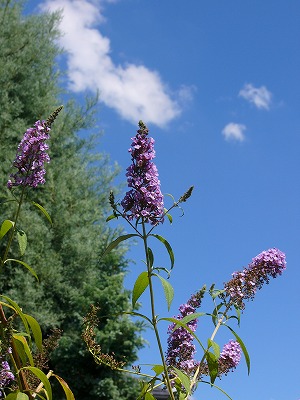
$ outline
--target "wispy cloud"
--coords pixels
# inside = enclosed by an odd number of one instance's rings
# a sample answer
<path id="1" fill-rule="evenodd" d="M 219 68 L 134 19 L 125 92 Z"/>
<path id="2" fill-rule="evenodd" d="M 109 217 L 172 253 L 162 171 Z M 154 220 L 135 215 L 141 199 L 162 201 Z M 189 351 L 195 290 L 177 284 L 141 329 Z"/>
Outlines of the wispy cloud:
<path id="1" fill-rule="evenodd" d="M 115 110 L 121 117 L 134 123 L 141 119 L 148 123 L 152 123 L 162 127 L 181 114 L 181 104 L 183 93 L 188 99 L 192 92 L 187 87 L 184 94 L 181 89 L 177 95 L 171 94 L 158 72 L 150 69 L 143 65 L 132 64 L 120 65 L 115 64 L 111 55 L 110 40 L 100 32 L 99 26 L 105 19 L 100 7 L 95 5 L 91 0 L 46 0 L 42 5 L 42 9 L 52 11 L 63 8 L 63 18 L 61 24 L 61 29 L 64 34 L 61 40 L 61 44 L 68 53 L 67 60 L 69 83 L 70 90 L 77 92 L 89 90 L 94 91 L 98 89 L 100 93 L 100 99 L 109 107 Z"/>
<path id="2" fill-rule="evenodd" d="M 244 131 L 246 130 L 246 126 L 242 124 L 232 123 L 230 123 L 226 125 L 222 131 L 222 133 L 227 141 L 238 141 L 243 142 L 245 139 Z"/>
<path id="3" fill-rule="evenodd" d="M 256 107 L 260 109 L 264 109 L 269 110 L 272 99 L 272 93 L 264 86 L 262 86 L 258 88 L 255 87 L 251 84 L 245 84 L 243 88 L 239 91 L 239 96 L 242 97 L 251 103 L 253 103 Z"/>

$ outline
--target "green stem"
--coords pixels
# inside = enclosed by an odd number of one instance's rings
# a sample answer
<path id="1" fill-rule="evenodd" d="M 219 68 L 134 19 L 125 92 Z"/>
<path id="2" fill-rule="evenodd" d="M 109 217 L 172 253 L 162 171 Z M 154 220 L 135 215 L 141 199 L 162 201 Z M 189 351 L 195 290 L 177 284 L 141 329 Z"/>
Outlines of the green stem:
<path id="1" fill-rule="evenodd" d="M 223 322 L 225 316 L 227 312 L 230 308 L 231 307 L 231 303 L 229 303 L 219 319 L 218 320 L 217 324 L 210 338 L 211 341 L 213 341 L 217 333 Z M 206 353 L 207 353 L 209 349 L 208 347 L 205 351 L 203 356 L 196 370 L 192 380 L 191 383 L 191 389 L 194 387 L 197 382 L 201 367 L 206 357 Z"/>
<path id="2" fill-rule="evenodd" d="M 162 346 L 157 325 L 157 317 L 155 312 L 155 308 L 154 293 L 152 281 L 152 267 L 150 264 L 148 253 L 147 237 L 144 220 L 142 223 L 143 231 L 143 239 L 145 252 L 146 256 L 148 276 L 149 282 L 150 297 L 151 309 L 152 325 L 154 329 L 159 351 L 163 366 L 165 375 L 166 385 L 169 392 L 170 398 L 171 400 L 175 400 L 170 380 Z"/>

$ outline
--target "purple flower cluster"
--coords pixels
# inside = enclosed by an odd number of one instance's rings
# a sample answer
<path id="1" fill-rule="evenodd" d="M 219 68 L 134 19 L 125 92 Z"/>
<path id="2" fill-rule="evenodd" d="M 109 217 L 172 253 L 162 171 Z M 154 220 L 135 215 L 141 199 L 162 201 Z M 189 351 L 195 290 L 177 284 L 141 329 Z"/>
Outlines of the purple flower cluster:
<path id="1" fill-rule="evenodd" d="M 251 263 L 242 271 L 232 273 L 233 277 L 229 282 L 225 283 L 225 292 L 238 307 L 244 308 L 244 300 L 253 299 L 257 291 L 262 287 L 264 283 L 269 283 L 270 277 L 275 278 L 283 272 L 286 268 L 286 263 L 285 254 L 276 248 L 272 248 L 261 253 L 253 259 Z"/>
<path id="2" fill-rule="evenodd" d="M 154 142 L 153 138 L 148 137 L 148 129 L 140 120 L 139 125 L 140 129 L 138 130 L 136 135 L 132 140 L 130 151 L 132 158 L 132 163 L 127 169 L 126 173 L 128 185 L 132 189 L 127 192 L 121 203 L 125 214 L 129 220 L 137 219 L 141 219 L 145 222 L 150 222 L 153 226 L 163 221 L 164 207 L 163 200 L 163 196 L 161 192 L 157 168 L 155 164 L 151 160 L 155 157 Z"/>
<path id="3" fill-rule="evenodd" d="M 0 379 L 0 398 L 4 397 L 3 396 L 3 389 L 9 385 L 15 378 L 13 374 L 10 369 L 10 367 L 7 361 L 3 361 L 1 362 Z"/>
<path id="4" fill-rule="evenodd" d="M 168 365 L 173 366 L 184 371 L 189 372 L 193 370 L 197 364 L 194 358 L 196 351 L 195 345 L 193 343 L 193 336 L 185 328 L 181 327 L 174 330 L 175 324 L 171 324 L 168 329 L 168 344 L 166 361 Z M 180 320 L 186 316 L 191 314 L 195 312 L 195 308 L 187 303 L 188 304 L 183 304 L 179 307 L 180 313 L 176 318 Z M 195 319 L 187 323 L 187 325 L 193 332 L 196 331 L 197 325 L 197 320 Z"/>
<path id="5" fill-rule="evenodd" d="M 18 147 L 16 157 L 12 165 L 19 170 L 14 174 L 9 175 L 12 179 L 8 180 L 7 186 L 11 189 L 14 186 L 27 186 L 36 187 L 40 184 L 44 184 L 45 182 L 44 176 L 46 172 L 44 168 L 44 162 L 50 163 L 50 158 L 46 151 L 48 150 L 48 146 L 45 142 L 49 137 L 50 127 L 43 121 L 36 121 L 33 127 L 29 128 L 25 133 L 23 138 Z"/>
<path id="6" fill-rule="evenodd" d="M 236 341 L 230 340 L 223 348 L 219 358 L 218 363 L 219 375 L 223 374 L 227 374 L 230 370 L 234 370 L 239 363 L 241 358 L 241 348 L 238 342 Z"/>

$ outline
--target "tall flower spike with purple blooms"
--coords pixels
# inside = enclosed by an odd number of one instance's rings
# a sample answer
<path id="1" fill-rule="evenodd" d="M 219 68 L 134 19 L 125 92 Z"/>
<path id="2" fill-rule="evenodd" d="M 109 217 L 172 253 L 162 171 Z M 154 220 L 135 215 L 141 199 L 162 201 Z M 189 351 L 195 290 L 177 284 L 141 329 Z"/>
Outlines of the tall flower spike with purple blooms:
<path id="1" fill-rule="evenodd" d="M 35 122 L 34 127 L 28 128 L 18 147 L 16 157 L 12 165 L 19 170 L 15 173 L 10 175 L 7 185 L 9 189 L 15 186 L 25 186 L 36 187 L 40 184 L 44 184 L 45 180 L 44 176 L 46 172 L 44 168 L 44 162 L 50 163 L 50 156 L 47 154 L 48 146 L 45 142 L 49 137 L 50 127 L 43 121 L 39 120 Z"/>
<path id="2" fill-rule="evenodd" d="M 126 194 L 121 203 L 124 213 L 129 220 L 137 219 L 141 219 L 145 222 L 149 222 L 153 225 L 163 222 L 164 209 L 163 198 L 160 187 L 160 182 L 158 178 L 158 173 L 156 165 L 151 161 L 155 156 L 154 143 L 154 139 L 148 136 L 148 130 L 141 120 L 136 136 L 132 140 L 130 151 L 132 158 L 132 163 L 127 169 L 126 175 L 129 188 L 131 188 Z"/>
<path id="3" fill-rule="evenodd" d="M 189 374 L 197 367 L 198 363 L 194 358 L 196 351 L 195 345 L 193 343 L 193 336 L 184 327 L 180 327 L 174 330 L 175 324 L 171 324 L 168 328 L 168 332 L 169 336 L 167 341 L 168 345 L 166 357 L 166 361 L 169 366 L 173 366 L 182 370 Z M 205 286 L 195 294 L 192 295 L 186 304 L 182 304 L 179 308 L 180 314 L 176 318 L 180 320 L 196 311 L 196 308 L 199 308 L 206 289 Z M 197 328 L 197 319 L 194 319 L 187 323 L 187 325 L 194 333 Z"/>
<path id="4" fill-rule="evenodd" d="M 218 361 L 218 373 L 219 375 L 224 374 L 226 374 L 230 371 L 236 368 L 240 361 L 241 357 L 241 348 L 238 342 L 236 341 L 230 340 L 223 348 Z"/>
<path id="5" fill-rule="evenodd" d="M 262 287 L 264 283 L 269 283 L 270 277 L 275 278 L 283 272 L 286 268 L 286 261 L 285 254 L 276 248 L 272 248 L 261 253 L 253 259 L 251 263 L 242 271 L 232 273 L 233 278 L 224 285 L 226 295 L 230 297 L 231 301 L 235 303 L 239 307 L 243 309 L 245 307 L 244 300 L 253 299 L 257 291 Z"/>

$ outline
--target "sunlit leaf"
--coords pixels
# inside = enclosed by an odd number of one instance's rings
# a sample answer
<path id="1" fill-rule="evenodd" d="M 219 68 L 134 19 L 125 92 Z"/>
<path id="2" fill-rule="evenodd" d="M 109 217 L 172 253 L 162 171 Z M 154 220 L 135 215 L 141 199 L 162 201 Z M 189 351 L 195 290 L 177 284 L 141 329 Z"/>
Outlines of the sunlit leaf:
<path id="1" fill-rule="evenodd" d="M 220 357 L 220 346 L 215 342 L 210 339 L 208 339 L 208 346 L 213 348 L 214 352 L 215 355 L 217 359 Z"/>
<path id="2" fill-rule="evenodd" d="M 0 239 L 2 239 L 9 230 L 14 226 L 14 222 L 9 220 L 6 220 L 2 223 L 0 231 Z"/>
<path id="3" fill-rule="evenodd" d="M 162 284 L 164 291 L 166 302 L 167 302 L 168 310 L 169 312 L 171 304 L 174 297 L 174 290 L 171 284 L 165 279 L 159 275 L 157 274 L 153 274 L 153 275 L 158 277 L 160 280 Z"/>
<path id="4" fill-rule="evenodd" d="M 174 254 L 171 246 L 167 240 L 161 236 L 156 234 L 152 234 L 150 235 L 158 239 L 159 241 L 163 243 L 167 250 L 170 258 L 171 264 L 171 269 L 173 268 L 175 259 L 174 256 Z"/>
<path id="5" fill-rule="evenodd" d="M 19 391 L 17 391 L 12 393 L 11 393 L 6 396 L 5 399 L 8 400 L 29 400 L 29 399 L 28 395 Z"/>
<path id="6" fill-rule="evenodd" d="M 51 225 L 53 225 L 51 218 L 49 214 L 45 209 L 44 207 L 37 203 L 33 201 L 32 200 L 32 204 L 38 208 L 45 216 L 47 218 Z"/>
<path id="7" fill-rule="evenodd" d="M 214 353 L 208 352 L 206 352 L 205 356 L 207 361 L 209 372 L 211 383 L 215 383 L 214 382 L 218 374 L 218 360 Z"/>
<path id="8" fill-rule="evenodd" d="M 15 259 L 8 259 L 3 263 L 6 263 L 10 261 L 18 263 L 22 265 L 29 270 L 34 277 L 39 281 L 38 277 L 36 273 L 33 268 L 28 265 L 28 264 L 23 261 Z"/>
<path id="9" fill-rule="evenodd" d="M 118 217 L 114 214 L 111 214 L 108 218 L 107 216 L 106 222 L 108 222 L 113 219 L 117 218 Z"/>
<path id="10" fill-rule="evenodd" d="M 34 340 L 39 350 L 42 350 L 42 332 L 39 324 L 34 317 L 31 316 L 27 314 L 24 314 L 24 315 L 27 320 L 29 324 L 33 334 Z"/>
<path id="11" fill-rule="evenodd" d="M 146 392 L 144 396 L 144 399 L 147 400 L 156 400 L 154 396 L 149 392 Z"/>
<path id="12" fill-rule="evenodd" d="M 134 285 L 134 286 L 132 294 L 132 307 L 134 307 L 137 301 L 142 294 L 145 290 L 149 284 L 148 272 L 144 271 L 138 277 Z"/>
<path id="13" fill-rule="evenodd" d="M 49 400 L 52 400 L 52 389 L 49 381 L 46 375 L 38 368 L 31 366 L 27 366 L 29 367 L 24 367 L 20 370 L 28 370 L 32 372 L 33 374 L 37 376 L 39 380 L 43 383 L 44 388 L 47 393 Z"/>
<path id="14" fill-rule="evenodd" d="M 53 376 L 58 380 L 62 387 L 64 391 L 66 396 L 66 400 L 75 400 L 75 399 L 74 395 L 66 382 L 59 376 L 55 374 L 52 374 L 52 376 Z"/>
<path id="15" fill-rule="evenodd" d="M 150 247 L 147 248 L 148 257 L 149 265 L 150 263 L 149 267 L 152 268 L 154 263 L 154 256 L 152 251 Z"/>
<path id="16" fill-rule="evenodd" d="M 24 255 L 27 245 L 27 237 L 25 232 L 21 230 L 18 230 L 16 235 L 17 237 L 20 253 L 21 256 Z"/>
<path id="17" fill-rule="evenodd" d="M 30 336 L 30 331 L 28 323 L 26 318 L 25 317 L 23 312 L 22 311 L 22 310 L 17 303 L 8 297 L 4 295 L 1 295 L 6 301 L 12 305 L 15 311 L 20 317 L 22 321 L 25 328 L 27 334 Z"/>
<path id="18" fill-rule="evenodd" d="M 110 244 L 106 249 L 102 255 L 102 257 L 103 257 L 120 244 L 121 242 L 126 240 L 132 237 L 135 237 L 140 235 L 134 234 L 125 234 L 127 235 L 122 235 L 120 236 L 112 242 Z"/>
<path id="19" fill-rule="evenodd" d="M 33 357 L 30 349 L 28 345 L 27 341 L 25 337 L 19 334 L 14 334 L 13 337 L 14 340 L 20 342 L 22 345 L 25 353 L 31 366 L 35 365 L 34 364 Z"/>
<path id="20" fill-rule="evenodd" d="M 164 370 L 164 369 L 163 365 L 154 365 L 152 368 L 152 369 L 155 373 L 156 375 L 160 375 Z"/>
<path id="21" fill-rule="evenodd" d="M 178 378 L 179 378 L 187 393 L 188 394 L 190 393 L 191 389 L 191 381 L 188 375 L 187 375 L 178 369 L 174 367 L 172 367 L 172 368 L 175 372 Z"/>
<path id="22" fill-rule="evenodd" d="M 244 355 L 248 371 L 248 376 L 250 373 L 250 357 L 245 345 L 242 340 L 232 328 L 225 324 L 226 327 L 232 332 L 235 337 L 237 341 L 240 345 Z"/>

